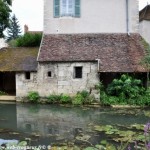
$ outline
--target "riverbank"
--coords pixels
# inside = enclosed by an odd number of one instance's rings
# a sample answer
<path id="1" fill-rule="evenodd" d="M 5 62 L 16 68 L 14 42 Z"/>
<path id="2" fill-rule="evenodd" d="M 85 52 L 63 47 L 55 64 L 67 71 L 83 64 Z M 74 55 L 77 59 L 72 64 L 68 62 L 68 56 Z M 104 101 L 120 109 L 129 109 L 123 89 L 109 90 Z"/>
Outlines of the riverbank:
<path id="1" fill-rule="evenodd" d="M 118 105 L 120 104 L 114 105 L 104 106 L 99 103 L 101 102 L 95 102 L 90 104 L 77 105 L 80 106 L 94 107 L 96 108 L 101 107 L 105 107 L 120 108 L 139 108 L 143 107 L 142 108 L 144 107 L 145 108 L 149 106 L 145 106 L 131 105 Z M 0 103 L 6 102 L 9 103 L 9 102 L 12 103 L 10 102 L 16 103 L 14 102 L 19 103 L 30 103 L 32 102 L 27 99 L 28 98 L 24 98 L 20 99 L 15 97 L 17 96 L 10 96 L 6 95 L 4 96 L 0 96 Z M 46 104 L 50 105 L 50 103 L 46 103 L 46 99 L 45 98 L 41 98 L 41 100 L 40 100 L 36 103 L 34 104 Z M 72 104 L 66 104 L 60 103 L 56 103 L 57 105 L 64 106 L 72 106 Z M 52 102 L 51 104 L 53 104 Z"/>

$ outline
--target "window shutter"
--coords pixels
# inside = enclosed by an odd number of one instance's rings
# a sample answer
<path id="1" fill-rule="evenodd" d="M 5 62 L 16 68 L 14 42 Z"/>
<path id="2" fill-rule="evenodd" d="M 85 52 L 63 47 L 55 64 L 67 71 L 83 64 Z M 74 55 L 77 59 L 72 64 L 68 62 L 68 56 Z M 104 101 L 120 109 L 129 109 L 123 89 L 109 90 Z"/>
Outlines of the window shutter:
<path id="1" fill-rule="evenodd" d="M 59 17 L 60 15 L 60 0 L 54 0 L 54 17 Z"/>
<path id="2" fill-rule="evenodd" d="M 80 0 L 75 0 L 75 17 L 80 17 Z"/>

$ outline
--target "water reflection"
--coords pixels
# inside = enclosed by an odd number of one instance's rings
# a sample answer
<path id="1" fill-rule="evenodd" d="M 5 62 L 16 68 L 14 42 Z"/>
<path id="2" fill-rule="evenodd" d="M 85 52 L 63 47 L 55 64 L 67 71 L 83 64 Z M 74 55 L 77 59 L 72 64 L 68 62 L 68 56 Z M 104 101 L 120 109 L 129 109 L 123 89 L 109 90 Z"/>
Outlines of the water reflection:
<path id="1" fill-rule="evenodd" d="M 149 121 L 149 117 L 144 116 L 144 110 L 140 109 L 123 109 L 101 108 L 97 108 L 75 107 L 66 107 L 51 105 L 42 105 L 20 104 L 0 104 L 0 138 L 7 140 L 10 139 L 25 140 L 26 138 L 30 138 L 34 141 L 41 144 L 49 144 L 53 142 L 64 140 L 70 141 L 76 139 L 76 137 L 82 133 L 87 134 L 91 136 L 90 140 L 95 143 L 100 141 L 99 137 L 95 131 L 92 131 L 92 126 L 97 125 L 114 125 L 118 124 L 123 125 L 129 125 L 137 123 L 140 124 L 144 124 Z M 19 135 L 18 135 L 13 132 L 19 132 Z"/>
<path id="2" fill-rule="evenodd" d="M 80 108 L 69 108 L 58 106 L 43 106 L 35 105 L 37 106 L 29 105 L 23 105 L 19 104 L 18 106 L 17 104 L 17 128 L 24 131 L 29 132 L 35 132 L 39 134 L 41 135 L 39 136 L 48 136 L 57 135 L 61 136 L 66 139 L 73 139 L 79 130 L 87 129 L 88 128 L 88 124 L 94 120 L 94 117 L 96 120 L 97 114 L 96 116 L 90 111 L 92 110 L 83 110 Z"/>

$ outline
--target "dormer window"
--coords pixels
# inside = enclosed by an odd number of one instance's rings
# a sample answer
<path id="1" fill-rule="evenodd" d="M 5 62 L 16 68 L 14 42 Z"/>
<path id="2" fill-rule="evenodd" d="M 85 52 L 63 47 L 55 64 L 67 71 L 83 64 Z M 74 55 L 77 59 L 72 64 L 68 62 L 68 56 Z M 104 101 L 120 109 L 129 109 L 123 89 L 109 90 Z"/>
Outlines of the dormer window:
<path id="1" fill-rule="evenodd" d="M 54 17 L 59 18 L 57 17 L 62 17 L 66 16 L 69 17 L 67 16 L 76 17 L 80 17 L 80 0 L 54 0 Z"/>

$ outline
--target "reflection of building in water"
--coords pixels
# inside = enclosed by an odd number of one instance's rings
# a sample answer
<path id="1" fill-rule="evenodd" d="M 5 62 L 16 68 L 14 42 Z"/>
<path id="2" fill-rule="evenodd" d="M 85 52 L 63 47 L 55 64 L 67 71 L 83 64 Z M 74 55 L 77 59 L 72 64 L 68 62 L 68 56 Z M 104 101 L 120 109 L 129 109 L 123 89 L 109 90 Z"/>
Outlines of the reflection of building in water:
<path id="1" fill-rule="evenodd" d="M 25 130 L 25 131 L 34 133 L 38 133 L 43 136 L 55 135 L 59 135 L 59 137 L 68 138 L 68 139 L 72 138 L 79 132 L 84 128 L 85 129 L 92 120 L 91 119 L 91 115 L 94 116 L 94 114 L 92 113 L 88 114 L 78 108 L 69 108 L 69 109 L 64 107 L 46 106 L 42 106 L 39 110 L 39 112 L 36 107 L 35 109 L 37 110 L 34 112 L 32 106 L 28 105 L 27 107 L 22 105 L 17 105 L 17 125 L 18 129 Z"/>
<path id="2" fill-rule="evenodd" d="M 3 129 L 9 129 L 16 130 L 17 129 L 16 118 L 16 105 L 14 104 L 9 103 L 8 105 L 8 103 L 4 104 L 6 103 L 1 103 L 0 106 L 0 128 Z"/>

